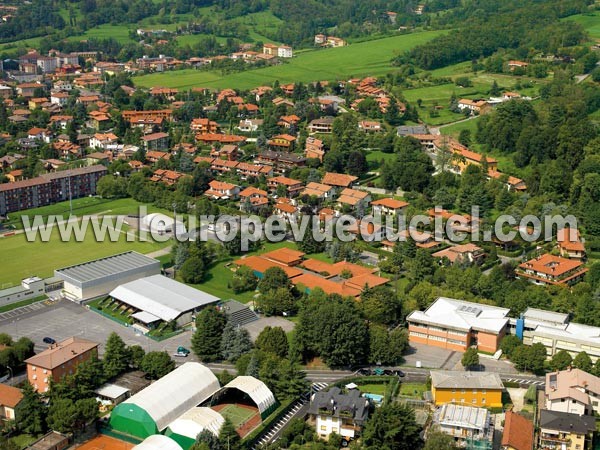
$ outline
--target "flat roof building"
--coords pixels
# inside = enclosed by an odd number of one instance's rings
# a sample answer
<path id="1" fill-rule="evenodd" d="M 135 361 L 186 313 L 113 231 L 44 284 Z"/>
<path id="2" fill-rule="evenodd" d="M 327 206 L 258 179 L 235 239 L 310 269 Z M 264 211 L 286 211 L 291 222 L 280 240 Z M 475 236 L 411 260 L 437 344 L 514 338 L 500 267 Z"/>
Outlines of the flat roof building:
<path id="1" fill-rule="evenodd" d="M 484 408 L 451 404 L 444 404 L 434 412 L 433 423 L 439 426 L 441 431 L 453 437 L 460 442 L 464 443 L 469 442 L 473 444 L 477 441 L 477 445 L 471 448 L 486 449 L 492 449 L 493 434 L 493 427 L 490 411 Z"/>
<path id="2" fill-rule="evenodd" d="M 130 251 L 55 270 L 54 275 L 64 281 L 64 292 L 67 297 L 76 301 L 89 299 L 105 295 L 120 285 L 147 276 L 160 274 L 160 262 L 154 259 L 133 251 Z"/>
<path id="3" fill-rule="evenodd" d="M 433 400 L 436 405 L 440 405 L 448 403 L 453 403 L 480 407 L 502 407 L 502 401 L 501 397 L 504 386 L 498 374 L 494 373 L 459 371 L 431 371 L 431 389 Z"/>
<path id="4" fill-rule="evenodd" d="M 120 285 L 109 293 L 111 298 L 135 310 L 131 317 L 135 320 L 146 326 L 161 322 L 168 322 L 175 321 L 180 326 L 192 321 L 192 315 L 204 306 L 217 303 L 220 299 L 217 297 L 169 278 L 162 275 L 154 275 L 142 278 Z"/>
<path id="5" fill-rule="evenodd" d="M 498 350 L 499 344 L 507 329 L 509 309 L 444 297 L 439 297 L 426 311 L 412 311 L 407 318 L 409 326 L 409 342 L 420 343 L 464 352 L 468 347 L 474 346 L 481 350 L 493 353 Z"/>

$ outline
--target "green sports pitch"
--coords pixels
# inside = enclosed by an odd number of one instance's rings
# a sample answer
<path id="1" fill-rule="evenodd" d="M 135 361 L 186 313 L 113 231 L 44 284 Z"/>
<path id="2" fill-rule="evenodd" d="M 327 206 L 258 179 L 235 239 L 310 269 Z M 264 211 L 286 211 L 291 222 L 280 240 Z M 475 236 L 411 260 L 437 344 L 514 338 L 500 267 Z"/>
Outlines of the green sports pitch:
<path id="1" fill-rule="evenodd" d="M 224 417 L 229 419 L 233 424 L 236 429 L 246 422 L 251 418 L 259 412 L 254 409 L 250 409 L 247 407 L 241 406 L 234 404 L 228 404 L 218 411 Z"/>

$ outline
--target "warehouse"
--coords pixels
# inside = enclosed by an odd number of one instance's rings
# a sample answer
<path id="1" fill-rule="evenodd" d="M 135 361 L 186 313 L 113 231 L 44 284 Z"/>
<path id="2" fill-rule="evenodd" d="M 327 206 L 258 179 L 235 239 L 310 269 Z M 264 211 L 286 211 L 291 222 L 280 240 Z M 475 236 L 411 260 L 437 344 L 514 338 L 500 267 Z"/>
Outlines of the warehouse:
<path id="1" fill-rule="evenodd" d="M 201 404 L 210 398 L 219 388 L 219 383 L 215 375 L 205 366 L 199 363 L 187 362 L 173 371 L 114 408 L 111 415 L 110 422 L 111 427 L 120 432 L 143 438 L 156 434 L 165 430 L 170 423 L 192 408 Z"/>
<path id="2" fill-rule="evenodd" d="M 152 435 L 147 438 L 141 443 L 133 448 L 132 450 L 183 450 L 175 441 L 168 437 L 163 435 Z"/>
<path id="3" fill-rule="evenodd" d="M 192 315 L 204 306 L 217 303 L 219 298 L 202 291 L 161 275 L 154 275 L 149 277 L 141 278 L 122 285 L 110 292 L 109 296 L 127 310 L 132 312 L 131 317 L 138 323 L 147 328 L 152 328 L 162 322 L 176 322 L 179 327 L 192 321 Z"/>
<path id="4" fill-rule="evenodd" d="M 63 292 L 67 298 L 76 301 L 80 301 L 105 295 L 121 284 L 151 275 L 160 274 L 161 268 L 159 261 L 136 252 L 130 251 L 55 270 L 55 277 L 64 281 L 64 288 Z"/>
<path id="5" fill-rule="evenodd" d="M 225 421 L 222 415 L 216 411 L 206 407 L 195 407 L 185 413 L 169 425 L 165 433 L 168 436 L 178 443 L 183 449 L 188 449 L 195 443 L 197 435 L 206 430 L 218 437 L 221 428 Z"/>

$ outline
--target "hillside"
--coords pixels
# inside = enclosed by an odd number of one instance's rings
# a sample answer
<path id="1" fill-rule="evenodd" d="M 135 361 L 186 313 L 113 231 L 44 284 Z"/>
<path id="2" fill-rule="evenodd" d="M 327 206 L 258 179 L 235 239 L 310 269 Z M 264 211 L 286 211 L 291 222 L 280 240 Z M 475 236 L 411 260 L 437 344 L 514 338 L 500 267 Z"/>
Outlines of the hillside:
<path id="1" fill-rule="evenodd" d="M 308 51 L 300 54 L 287 64 L 226 75 L 208 71 L 183 70 L 172 73 L 160 73 L 141 76 L 134 79 L 135 84 L 143 87 L 160 86 L 184 89 L 197 86 L 246 89 L 265 84 L 278 80 L 283 83 L 336 79 L 367 75 L 380 76 L 393 70 L 390 61 L 394 54 L 403 52 L 423 43 L 441 34 L 443 31 L 427 31 L 386 38 L 354 44 L 347 47 Z"/>

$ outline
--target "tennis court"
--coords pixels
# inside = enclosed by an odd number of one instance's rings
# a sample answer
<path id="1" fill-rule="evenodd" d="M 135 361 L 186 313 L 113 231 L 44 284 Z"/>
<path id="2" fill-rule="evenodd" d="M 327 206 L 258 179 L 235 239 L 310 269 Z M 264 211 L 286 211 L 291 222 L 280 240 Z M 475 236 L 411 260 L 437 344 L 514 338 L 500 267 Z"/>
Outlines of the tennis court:
<path id="1" fill-rule="evenodd" d="M 258 413 L 257 408 L 253 408 L 249 406 L 237 404 L 223 404 L 221 405 L 217 405 L 212 408 L 218 411 L 224 417 L 229 419 L 233 424 L 236 429 L 246 422 L 251 418 Z"/>
<path id="2" fill-rule="evenodd" d="M 129 450 L 133 449 L 134 445 L 105 435 L 98 435 L 98 436 L 76 448 L 78 450 Z"/>

